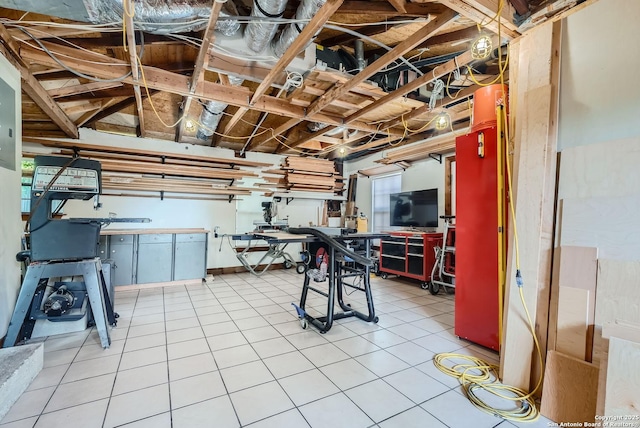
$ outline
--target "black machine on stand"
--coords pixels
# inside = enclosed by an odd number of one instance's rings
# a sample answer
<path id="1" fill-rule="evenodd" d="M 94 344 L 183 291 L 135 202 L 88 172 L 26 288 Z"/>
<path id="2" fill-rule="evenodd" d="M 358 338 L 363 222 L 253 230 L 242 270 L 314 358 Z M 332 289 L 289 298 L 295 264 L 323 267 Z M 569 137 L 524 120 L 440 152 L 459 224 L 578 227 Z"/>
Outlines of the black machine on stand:
<path id="1" fill-rule="evenodd" d="M 146 218 L 83 218 L 55 219 L 59 206 L 54 210 L 54 201 L 61 201 L 61 206 L 69 199 L 86 200 L 94 199 L 94 209 L 100 208 L 98 197 L 101 192 L 101 163 L 94 160 L 49 156 L 36 156 L 31 192 L 31 211 L 27 226 L 29 230 L 29 248 L 17 255 L 18 260 L 29 262 L 3 347 L 13 347 L 18 341 L 30 339 L 37 321 L 48 321 L 53 323 L 80 322 L 91 319 L 97 328 L 103 348 L 110 347 L 109 325 L 115 326 L 117 316 L 113 309 L 113 298 L 98 254 L 100 230 L 103 225 L 115 222 L 151 222 Z M 55 278 L 75 277 L 80 275 L 83 281 L 51 281 Z"/>

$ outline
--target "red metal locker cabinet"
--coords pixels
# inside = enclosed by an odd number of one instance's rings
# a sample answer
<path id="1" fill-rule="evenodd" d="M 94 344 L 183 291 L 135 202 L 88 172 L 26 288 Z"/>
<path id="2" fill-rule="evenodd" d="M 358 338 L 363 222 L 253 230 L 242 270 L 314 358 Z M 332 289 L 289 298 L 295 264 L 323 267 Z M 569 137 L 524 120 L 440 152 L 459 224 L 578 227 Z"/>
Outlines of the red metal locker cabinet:
<path id="1" fill-rule="evenodd" d="M 489 348 L 499 351 L 499 313 L 501 293 L 499 295 L 499 241 L 504 235 L 498 232 L 499 219 L 498 188 L 499 184 L 498 167 L 497 127 L 487 127 L 456 139 L 456 268 L 455 301 L 455 334 L 460 337 Z"/>

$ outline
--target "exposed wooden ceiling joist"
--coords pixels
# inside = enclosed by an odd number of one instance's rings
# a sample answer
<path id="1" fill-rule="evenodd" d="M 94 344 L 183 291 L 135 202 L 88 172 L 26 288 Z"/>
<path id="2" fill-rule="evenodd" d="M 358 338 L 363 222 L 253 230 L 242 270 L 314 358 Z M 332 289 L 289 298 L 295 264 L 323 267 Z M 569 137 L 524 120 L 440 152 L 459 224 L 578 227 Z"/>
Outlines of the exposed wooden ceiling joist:
<path id="1" fill-rule="evenodd" d="M 397 11 L 401 13 L 405 13 L 407 12 L 406 8 L 407 2 L 406 0 L 389 0 L 389 2 Z"/>
<path id="2" fill-rule="evenodd" d="M 119 82 L 92 82 L 90 83 L 86 83 L 70 86 L 62 87 L 54 89 L 48 91 L 49 95 L 54 99 L 87 93 L 97 91 L 109 89 L 124 86 Z"/>
<path id="3" fill-rule="evenodd" d="M 513 12 L 513 8 L 507 0 L 439 0 L 442 4 L 481 25 L 486 25 L 486 28 L 496 34 L 501 33 L 501 36 L 510 40 L 519 36 L 518 28 L 513 21 L 513 15 L 509 15 L 509 11 Z M 497 13 L 499 2 L 503 2 L 503 7 L 500 22 L 502 25 L 500 30 L 498 20 L 492 20 Z"/>
<path id="4" fill-rule="evenodd" d="M 335 125 L 341 125 L 343 119 L 334 115 L 321 113 L 308 117 L 304 108 L 292 105 L 286 100 L 264 95 L 254 105 L 249 105 L 248 101 L 251 93 L 248 88 L 240 86 L 230 86 L 204 81 L 197 89 L 194 95 L 203 100 L 220 101 L 240 107 L 249 107 L 253 109 L 283 116 L 300 119 L 312 120 Z M 128 65 L 123 61 L 96 53 L 78 52 L 71 48 L 43 42 L 52 53 L 76 58 L 73 65 L 78 71 L 104 78 L 112 78 L 121 76 L 127 73 L 129 69 Z M 154 67 L 145 66 L 146 82 L 149 88 L 185 96 L 190 95 L 188 87 L 189 77 Z M 55 64 L 54 60 L 47 54 L 28 46 L 23 46 L 21 50 L 23 58 L 43 64 Z M 351 128 L 372 132 L 376 130 L 376 126 L 360 121 L 352 121 Z M 109 62 L 113 65 L 109 67 L 97 66 L 94 62 L 102 63 Z M 132 76 L 123 79 L 123 83 L 133 84 Z"/>
<path id="5" fill-rule="evenodd" d="M 217 21 L 221 10 L 224 4 L 223 2 L 214 1 L 208 23 L 202 38 L 202 43 L 194 65 L 194 69 L 189 86 L 189 91 L 191 94 L 195 93 L 197 86 L 204 76 L 203 72 L 206 68 L 206 62 L 208 62 L 209 52 L 211 45 L 215 39 L 214 32 Z M 183 104 L 182 113 L 183 117 L 187 117 L 190 109 L 193 97 L 188 96 L 183 98 Z M 185 127 L 181 122 L 176 128 L 176 134 L 175 141 L 180 142 L 182 138 Z"/>
<path id="6" fill-rule="evenodd" d="M 37 79 L 29 72 L 25 62 L 21 58 L 19 48 L 15 41 L 7 31 L 4 25 L 0 24 L 0 38 L 3 44 L 0 48 L 0 52 L 19 70 L 23 84 L 22 88 L 29 96 L 66 135 L 72 138 L 78 138 L 79 135 L 77 127 L 68 116 L 47 92 Z"/>
<path id="7" fill-rule="evenodd" d="M 406 17 L 403 16 L 399 18 L 392 18 L 387 23 L 375 25 L 367 25 L 356 29 L 358 33 L 369 37 L 386 32 L 398 26 L 409 25 L 405 23 L 399 24 L 394 24 L 393 20 L 406 20 Z M 325 47 L 330 47 L 338 45 L 347 45 L 352 43 L 360 37 L 347 33 L 339 34 L 339 35 L 323 39 L 320 44 Z"/>
<path id="8" fill-rule="evenodd" d="M 344 95 L 353 88 L 378 72 L 383 68 L 390 64 L 419 44 L 433 36 L 456 17 L 458 14 L 450 10 L 438 16 L 407 39 L 396 46 L 343 84 L 335 87 L 328 91 L 313 102 L 307 110 L 309 115 L 319 112 L 334 100 L 339 98 Z"/>
<path id="9" fill-rule="evenodd" d="M 478 36 L 479 34 L 477 26 L 474 26 L 442 34 L 435 35 L 424 42 L 416 46 L 415 49 L 426 48 L 442 44 L 457 42 L 460 43 Z M 368 50 L 366 54 L 373 55 L 383 55 L 388 51 L 383 48 L 375 48 L 377 49 Z"/>
<path id="10" fill-rule="evenodd" d="M 390 3 L 381 1 L 359 1 L 344 1 L 336 13 L 343 14 L 370 15 L 370 14 L 379 15 L 398 15 L 398 11 Z M 424 17 L 433 14 L 440 14 L 446 11 L 447 7 L 435 2 L 419 3 L 410 3 L 405 4 L 406 16 L 416 17 L 420 16 Z"/>
<path id="11" fill-rule="evenodd" d="M 271 86 L 276 79 L 299 53 L 309 44 L 316 34 L 342 4 L 343 0 L 327 0 L 305 27 L 274 66 L 266 77 L 262 81 L 251 98 L 250 105 L 253 105 Z"/>
<path id="12" fill-rule="evenodd" d="M 146 136 L 144 117 L 144 109 L 142 99 L 141 90 L 139 82 L 140 78 L 140 71 L 138 65 L 138 57 L 135 34 L 135 29 L 133 19 L 133 15 L 129 11 L 135 10 L 134 7 L 133 0 L 123 0 L 124 14 L 124 21 L 126 28 L 127 47 L 129 52 L 129 56 L 131 69 L 131 74 L 133 81 L 134 97 L 135 95 L 138 120 L 138 128 L 139 136 L 144 137 Z"/>
<path id="13" fill-rule="evenodd" d="M 402 42 L 354 76 L 345 82 L 335 86 L 315 100 L 306 110 L 309 116 L 315 115 L 334 101 L 338 99 L 360 84 L 383 68 L 391 63 L 418 44 L 432 36 L 456 17 L 457 13 L 449 10 L 434 19 L 419 30 L 406 40 Z M 301 122 L 299 121 L 291 120 L 278 127 L 276 135 L 279 135 Z M 258 144 L 265 144 L 274 138 L 267 138 Z M 289 129 L 284 127 L 289 125 Z"/>
<path id="14" fill-rule="evenodd" d="M 344 123 L 351 123 L 352 120 L 356 120 L 366 114 L 380 107 L 389 102 L 417 89 L 422 86 L 448 74 L 474 60 L 470 51 L 466 51 L 455 58 L 434 68 L 431 72 L 425 74 L 417 78 L 411 82 L 399 88 L 353 114 L 346 119 Z M 497 38 L 493 37 L 493 44 L 498 44 Z"/>

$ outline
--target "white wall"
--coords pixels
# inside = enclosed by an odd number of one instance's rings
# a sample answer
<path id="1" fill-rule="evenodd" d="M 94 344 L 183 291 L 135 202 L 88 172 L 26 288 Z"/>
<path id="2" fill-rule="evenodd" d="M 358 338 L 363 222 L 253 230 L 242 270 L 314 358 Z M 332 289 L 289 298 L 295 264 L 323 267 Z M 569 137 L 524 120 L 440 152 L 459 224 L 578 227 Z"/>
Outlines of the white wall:
<path id="1" fill-rule="evenodd" d="M 0 316 L 0 338 L 5 337 L 20 286 L 20 266 L 15 259 L 15 255 L 21 248 L 20 244 L 21 232 L 20 183 L 21 171 L 20 167 L 21 153 L 21 84 L 19 72 L 0 54 L 0 74 L 2 79 L 15 90 L 16 122 L 14 129 L 16 136 L 16 170 L 12 171 L 0 166 Z"/>
<path id="2" fill-rule="evenodd" d="M 215 268 L 237 266 L 241 265 L 236 256 L 236 252 L 230 248 L 228 240 L 221 235 L 250 232 L 253 227 L 253 220 L 262 220 L 261 202 L 272 200 L 256 193 L 250 196 L 239 196 L 230 203 L 226 200 L 213 201 L 127 197 L 101 196 L 103 207 L 98 211 L 94 211 L 92 201 L 70 201 L 65 205 L 64 212 L 67 217 L 107 217 L 110 212 L 117 214 L 117 217 L 149 217 L 153 222 L 145 224 L 135 223 L 113 224 L 108 227 L 114 229 L 139 228 L 203 228 L 209 231 L 207 268 Z M 80 132 L 80 141 L 126 148 L 133 147 L 171 153 L 186 153 L 206 157 L 230 158 L 234 156 L 231 150 L 183 144 L 159 140 L 134 138 L 103 133 L 83 128 Z M 318 210 L 323 201 L 304 199 L 294 199 L 288 206 L 284 199 L 278 203 L 278 219 L 289 218 L 290 224 L 296 226 L 301 225 L 308 226 L 310 222 L 317 223 Z M 278 166 L 284 157 L 259 153 L 247 153 L 247 160 L 270 163 Z M 297 261 L 300 245 L 290 245 L 290 253 Z M 258 261 L 263 253 L 250 253 L 249 261 Z M 246 179 L 239 186 L 250 187 L 251 179 Z M 219 237 L 215 239 L 213 231 L 215 227 L 219 227 Z"/>
<path id="3" fill-rule="evenodd" d="M 439 216 L 444 214 L 444 197 L 445 193 L 444 188 L 445 181 L 444 172 L 444 155 L 442 164 L 432 159 L 427 159 L 415 162 L 406 170 L 401 172 L 402 179 L 401 188 L 402 191 L 409 191 L 438 188 L 438 206 Z M 357 183 L 356 204 L 360 211 L 365 213 L 368 218 L 372 218 L 372 201 L 371 184 L 373 177 L 369 178 L 359 174 Z M 374 162 L 383 157 L 382 152 L 370 156 L 350 162 L 346 162 L 344 168 L 344 174 L 345 178 L 361 169 L 366 169 L 380 164 Z M 442 231 L 443 227 L 443 222 L 439 218 L 439 224 L 438 231 Z"/>
<path id="4" fill-rule="evenodd" d="M 562 245 L 592 246 L 598 248 L 600 259 L 640 260 L 640 168 L 640 83 L 637 79 L 622 77 L 640 67 L 640 57 L 633 43 L 640 38 L 640 28 L 636 22 L 640 15 L 640 3 L 623 0 L 602 0 L 566 18 L 563 32 L 558 146 L 561 151 L 560 174 L 558 195 L 562 203 L 559 213 L 561 223 L 557 241 Z"/>
<path id="5" fill-rule="evenodd" d="M 565 21 L 561 51 L 562 63 L 560 81 L 561 94 L 558 149 L 622 139 L 640 135 L 640 84 L 634 76 L 640 65 L 637 42 L 640 36 L 640 29 L 637 24 L 640 19 L 640 2 L 625 0 L 602 0 L 568 17 Z"/>

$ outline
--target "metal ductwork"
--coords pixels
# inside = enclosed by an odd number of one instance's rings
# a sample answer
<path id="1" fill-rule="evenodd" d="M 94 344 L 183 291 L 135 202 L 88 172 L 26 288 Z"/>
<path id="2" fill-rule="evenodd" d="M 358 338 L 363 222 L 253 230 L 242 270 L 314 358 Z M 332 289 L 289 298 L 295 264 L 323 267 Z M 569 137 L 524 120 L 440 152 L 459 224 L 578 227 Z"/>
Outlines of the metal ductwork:
<path id="1" fill-rule="evenodd" d="M 135 11 L 134 20 L 138 28 L 150 33 L 161 34 L 176 32 L 200 31 L 205 29 L 213 6 L 213 0 L 135 0 L 134 5 Z M 99 23 L 120 22 L 124 13 L 123 0 L 83 0 L 92 23 Z M 238 21 L 230 20 L 219 20 L 216 25 L 216 30 L 228 35 L 232 35 L 239 29 L 240 25 Z M 237 11 L 233 2 L 226 2 L 220 12 L 220 16 L 237 16 Z"/>
<path id="2" fill-rule="evenodd" d="M 357 63 L 357 68 L 359 72 L 365 69 L 367 65 L 367 62 L 365 58 L 364 47 L 364 41 L 361 39 L 356 39 L 354 45 L 355 56 Z"/>
<path id="3" fill-rule="evenodd" d="M 205 29 L 212 9 L 214 0 L 135 0 L 134 4 L 135 12 L 134 19 L 138 28 L 149 33 L 160 34 L 200 31 Z M 97 24 L 122 23 L 123 15 L 123 0 L 76 0 L 54 1 L 32 0 L 0 0 L 0 6 L 15 9 L 43 14 L 83 22 L 91 22 Z M 216 30 L 226 35 L 232 35 L 239 30 L 240 24 L 237 20 L 229 19 L 217 20 Z M 230 17 L 239 16 L 233 1 L 227 1 L 219 14 L 223 17 Z"/>
<path id="4" fill-rule="evenodd" d="M 200 117 L 199 122 L 202 126 L 199 127 L 196 134 L 196 137 L 201 140 L 206 141 L 211 137 L 217 128 L 223 113 L 229 104 L 223 102 L 215 101 L 210 101 L 203 105 L 203 110 Z M 239 86 L 243 83 L 244 79 L 234 76 L 229 76 L 230 83 L 235 86 Z"/>
<path id="5" fill-rule="evenodd" d="M 278 24 L 265 22 L 258 19 L 248 23 L 244 32 L 244 38 L 246 43 L 250 50 L 256 53 L 260 53 L 264 51 L 275 35 L 278 28 Z M 255 18 L 280 18 L 286 8 L 287 0 L 254 0 L 251 16 Z"/>
<path id="6" fill-rule="evenodd" d="M 277 56 L 281 57 L 306 26 L 306 22 L 295 22 L 288 25 L 282 32 L 279 38 L 274 44 L 274 51 Z M 326 0 L 302 0 L 296 12 L 295 18 L 298 20 L 310 20 L 326 2 Z"/>

